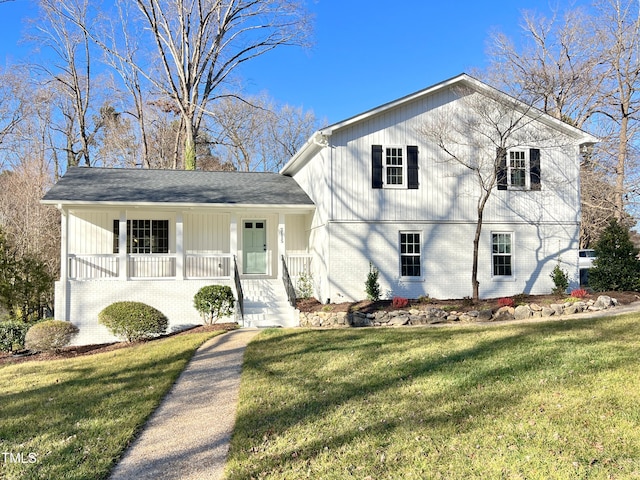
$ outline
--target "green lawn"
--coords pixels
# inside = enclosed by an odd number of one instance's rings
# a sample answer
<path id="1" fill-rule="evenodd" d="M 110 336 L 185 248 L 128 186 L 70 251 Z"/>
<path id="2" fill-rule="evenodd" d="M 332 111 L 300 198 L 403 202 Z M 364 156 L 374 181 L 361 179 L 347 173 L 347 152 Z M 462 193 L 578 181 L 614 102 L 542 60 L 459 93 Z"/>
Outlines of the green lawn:
<path id="1" fill-rule="evenodd" d="M 140 344 L 128 348 L 72 359 L 30 362 L 0 367 L 0 479 L 104 479 L 116 460 L 171 386 L 197 348 L 208 339 L 222 331 L 182 335 Z"/>
<path id="2" fill-rule="evenodd" d="M 640 315 L 493 327 L 462 327 L 430 329 L 270 330 L 257 337 L 247 348 L 236 425 L 226 472 L 228 479 L 347 479 L 427 479 L 431 478 L 536 479 L 640 479 Z"/>

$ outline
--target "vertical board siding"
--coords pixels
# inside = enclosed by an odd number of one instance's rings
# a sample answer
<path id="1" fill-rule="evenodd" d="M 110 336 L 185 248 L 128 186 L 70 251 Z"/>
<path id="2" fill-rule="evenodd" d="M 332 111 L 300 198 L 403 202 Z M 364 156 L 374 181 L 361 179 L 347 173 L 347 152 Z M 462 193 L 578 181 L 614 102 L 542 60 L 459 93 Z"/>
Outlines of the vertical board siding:
<path id="1" fill-rule="evenodd" d="M 230 253 L 230 215 L 225 213 L 189 213 L 184 215 L 184 240 L 186 253 Z"/>
<path id="2" fill-rule="evenodd" d="M 451 221 L 469 221 L 475 219 L 478 188 L 475 178 L 463 167 L 450 160 L 442 150 L 419 131 L 436 121 L 441 108 L 451 108 L 463 118 L 469 115 L 453 92 L 442 91 L 367 119 L 334 132 L 330 139 L 331 147 L 322 151 L 331 151 L 330 173 L 315 172 L 330 177 L 332 196 L 331 220 L 340 221 L 372 220 L 403 221 L 430 220 Z M 562 147 L 530 145 L 541 150 L 542 191 L 494 191 L 485 212 L 485 218 L 490 221 L 557 222 L 574 222 L 579 202 L 577 148 L 572 145 L 573 140 L 567 139 Z M 415 190 L 403 189 L 371 189 L 371 145 L 417 145 L 419 150 L 419 188 Z M 548 129 L 533 122 L 531 129 Z M 317 157 L 308 164 L 316 163 Z M 477 154 L 470 150 L 469 155 Z"/>
<path id="3" fill-rule="evenodd" d="M 297 252 L 301 253 L 308 252 L 309 246 L 309 229 L 308 225 L 311 218 L 307 215 L 295 214 L 297 215 L 286 215 L 285 220 L 285 243 L 287 253 Z"/>
<path id="4" fill-rule="evenodd" d="M 75 210 L 70 212 L 69 219 L 69 232 L 68 236 L 69 248 L 69 254 L 113 254 L 113 220 L 118 218 L 118 213 L 110 211 L 87 211 Z"/>

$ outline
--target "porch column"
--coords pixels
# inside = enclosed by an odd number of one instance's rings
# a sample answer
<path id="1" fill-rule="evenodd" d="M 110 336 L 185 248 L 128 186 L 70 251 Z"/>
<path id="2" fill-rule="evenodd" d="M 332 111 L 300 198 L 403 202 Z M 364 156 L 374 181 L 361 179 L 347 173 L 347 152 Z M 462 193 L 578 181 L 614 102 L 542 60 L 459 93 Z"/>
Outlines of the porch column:
<path id="1" fill-rule="evenodd" d="M 55 315 L 59 320 L 68 321 L 69 317 L 68 286 L 69 269 L 68 244 L 68 210 L 61 205 L 58 205 L 61 215 L 61 253 L 60 274 L 59 293 L 62 295 L 60 299 L 55 298 L 56 310 Z"/>
<path id="2" fill-rule="evenodd" d="M 277 241 L 278 239 L 278 257 L 277 261 L 278 269 L 278 278 L 283 278 L 283 272 L 282 259 L 286 254 L 286 248 L 285 241 L 286 237 L 285 218 L 285 213 L 279 213 L 278 222 Z"/>
<path id="3" fill-rule="evenodd" d="M 118 244 L 119 252 L 118 256 L 119 270 L 119 279 L 126 281 L 128 278 L 127 251 L 127 214 L 126 210 L 121 210 L 119 216 L 119 240 Z"/>
<path id="4" fill-rule="evenodd" d="M 230 255 L 238 255 L 238 229 L 237 227 L 238 223 L 238 219 L 237 214 L 232 213 L 230 216 Z M 233 271 L 230 271 L 230 275 L 233 279 Z M 233 269 L 233 263 L 231 263 L 230 268 Z"/>
<path id="5" fill-rule="evenodd" d="M 184 261 L 184 246 L 183 223 L 183 212 L 177 212 L 176 217 L 176 280 L 184 280 L 185 276 Z"/>

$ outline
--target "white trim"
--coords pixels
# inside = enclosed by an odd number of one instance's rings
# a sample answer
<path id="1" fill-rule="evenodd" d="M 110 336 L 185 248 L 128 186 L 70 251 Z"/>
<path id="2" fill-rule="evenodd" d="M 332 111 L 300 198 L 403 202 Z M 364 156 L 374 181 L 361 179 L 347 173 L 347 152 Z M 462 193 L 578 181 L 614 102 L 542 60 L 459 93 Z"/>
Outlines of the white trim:
<path id="1" fill-rule="evenodd" d="M 383 173 L 382 184 L 384 189 L 401 189 L 406 190 L 408 182 L 407 178 L 408 176 L 408 163 L 406 147 L 401 145 L 382 145 L 382 175 Z M 400 166 L 396 165 L 387 165 L 387 149 L 399 149 L 401 153 L 401 159 L 402 163 Z M 388 171 L 391 168 L 401 168 L 402 172 L 402 183 L 398 184 L 391 184 L 387 183 Z"/>
<path id="2" fill-rule="evenodd" d="M 399 280 L 403 282 L 420 282 L 424 281 L 424 272 L 425 270 L 423 264 L 424 257 L 423 256 L 424 249 L 423 248 L 423 242 L 424 236 L 422 230 L 398 230 L 398 258 L 399 276 Z M 419 255 L 411 254 L 408 255 L 419 257 L 420 276 L 412 276 L 402 275 L 402 234 L 415 234 L 419 235 Z"/>
<path id="3" fill-rule="evenodd" d="M 515 235 L 514 231 L 495 230 L 490 232 L 490 258 L 489 263 L 490 265 L 491 279 L 498 282 L 511 281 L 515 281 L 516 277 L 515 246 Z M 510 236 L 510 246 L 511 250 L 509 254 L 511 262 L 511 275 L 498 275 L 494 274 L 493 262 L 494 258 L 493 247 L 493 235 L 505 234 Z"/>

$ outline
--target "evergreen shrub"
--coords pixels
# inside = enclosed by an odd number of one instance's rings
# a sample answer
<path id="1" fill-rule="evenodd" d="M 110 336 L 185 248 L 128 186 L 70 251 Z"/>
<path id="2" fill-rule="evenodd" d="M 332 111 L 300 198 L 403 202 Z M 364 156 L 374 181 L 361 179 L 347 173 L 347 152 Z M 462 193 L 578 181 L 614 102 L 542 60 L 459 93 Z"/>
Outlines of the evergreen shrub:
<path id="1" fill-rule="evenodd" d="M 69 322 L 57 320 L 48 320 L 34 324 L 29 328 L 26 334 L 24 344 L 27 349 L 37 351 L 56 351 L 67 345 L 75 334 L 78 333 L 78 328 Z"/>
<path id="2" fill-rule="evenodd" d="M 162 312 L 144 303 L 131 301 L 122 301 L 113 303 L 101 311 L 98 316 L 99 323 L 107 327 L 112 334 L 129 342 L 137 341 L 155 337 L 166 332 L 168 325 L 168 319 Z"/>

